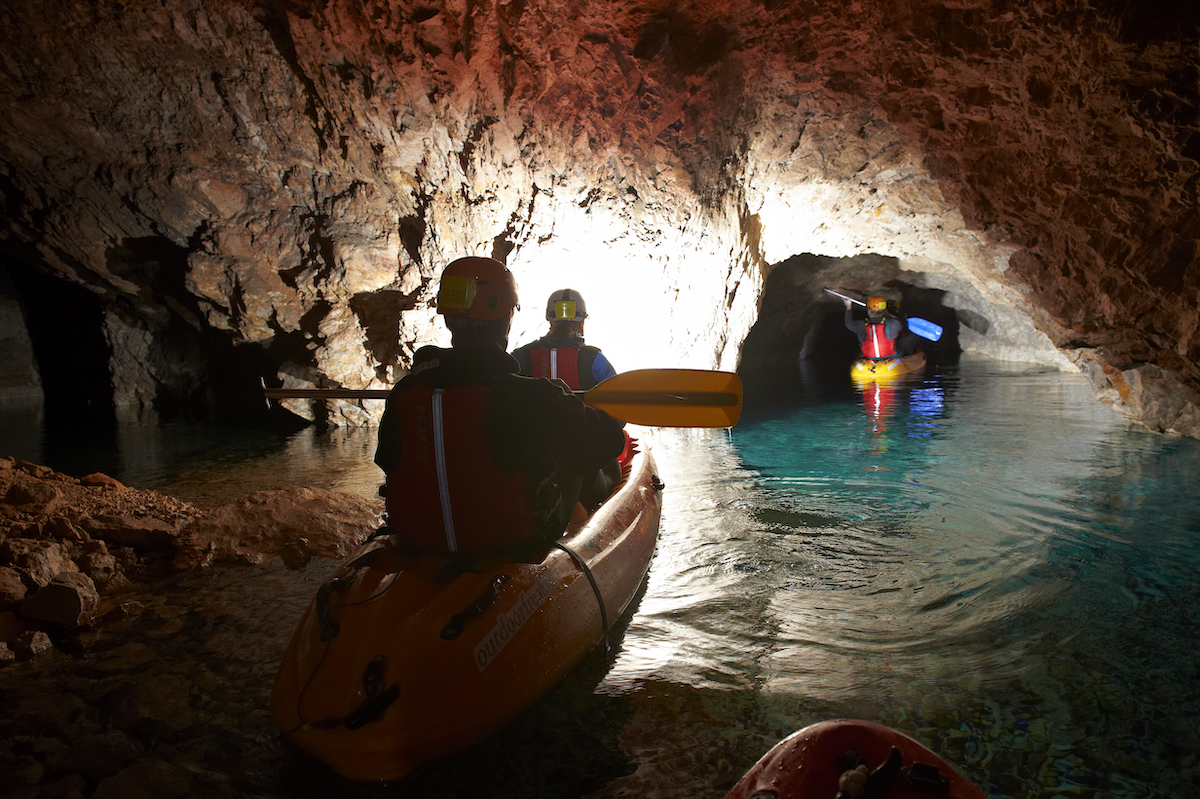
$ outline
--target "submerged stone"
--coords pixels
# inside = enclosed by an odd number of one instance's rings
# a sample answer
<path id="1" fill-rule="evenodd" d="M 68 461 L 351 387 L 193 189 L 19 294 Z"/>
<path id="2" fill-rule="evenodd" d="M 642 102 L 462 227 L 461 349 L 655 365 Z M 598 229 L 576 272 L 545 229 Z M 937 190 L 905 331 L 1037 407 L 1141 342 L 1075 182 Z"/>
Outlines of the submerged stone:
<path id="1" fill-rule="evenodd" d="M 333 558 L 343 557 L 378 527 L 383 509 L 381 502 L 342 492 L 313 488 L 293 488 L 274 491 L 259 491 L 206 513 L 183 528 L 177 542 L 176 568 L 187 569 L 223 561 L 259 563 L 269 556 L 282 556 L 290 564 L 301 564 L 306 555 Z"/>
<path id="2" fill-rule="evenodd" d="M 78 571 L 69 571 L 58 574 L 46 585 L 27 598 L 20 606 L 21 615 L 27 619 L 48 622 L 71 630 L 89 623 L 99 603 L 99 595 L 91 579 Z"/>

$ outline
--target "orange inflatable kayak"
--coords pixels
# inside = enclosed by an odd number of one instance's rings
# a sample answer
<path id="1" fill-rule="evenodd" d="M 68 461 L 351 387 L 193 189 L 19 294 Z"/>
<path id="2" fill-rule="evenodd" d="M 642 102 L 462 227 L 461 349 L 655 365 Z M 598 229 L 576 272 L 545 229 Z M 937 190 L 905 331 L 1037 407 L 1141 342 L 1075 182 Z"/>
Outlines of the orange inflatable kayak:
<path id="1" fill-rule="evenodd" d="M 633 452 L 618 490 L 589 518 L 574 519 L 565 536 L 539 562 L 458 562 L 438 557 L 405 555 L 387 536 L 377 536 L 358 551 L 322 586 L 301 619 L 278 670 L 271 697 L 271 713 L 287 739 L 350 779 L 369 781 L 401 779 L 422 763 L 467 748 L 493 734 L 554 688 L 600 642 L 630 604 L 646 574 L 658 535 L 662 488 L 649 452 Z"/>
<path id="2" fill-rule="evenodd" d="M 865 799 L 984 799 L 985 794 L 934 752 L 901 732 L 879 724 L 858 720 L 838 720 L 818 723 L 796 732 L 773 747 L 739 782 L 727 795 L 725 799 L 746 799 L 764 797 L 775 799 L 828 799 L 858 797 Z"/>

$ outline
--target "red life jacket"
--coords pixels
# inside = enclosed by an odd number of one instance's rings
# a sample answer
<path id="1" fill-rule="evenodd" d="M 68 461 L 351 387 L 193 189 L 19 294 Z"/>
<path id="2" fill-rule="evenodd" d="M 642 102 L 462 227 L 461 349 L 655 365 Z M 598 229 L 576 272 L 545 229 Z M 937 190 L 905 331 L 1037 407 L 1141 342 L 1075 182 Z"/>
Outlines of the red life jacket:
<path id="1" fill-rule="evenodd" d="M 531 351 L 529 355 L 532 376 L 536 378 L 540 377 L 555 378 L 562 380 L 571 389 L 575 391 L 582 390 L 579 365 L 580 348 L 570 347 L 554 348 L 540 347 Z"/>
<path id="2" fill-rule="evenodd" d="M 868 321 L 866 325 L 866 340 L 862 346 L 863 353 L 867 358 L 878 359 L 890 357 L 896 354 L 894 340 L 887 338 L 885 334 L 885 321 L 881 320 L 878 324 Z"/>
<path id="3" fill-rule="evenodd" d="M 420 380 L 398 397 L 401 441 L 399 467 L 387 476 L 387 508 L 391 525 L 403 541 L 426 553 L 474 556 L 497 554 L 533 542 L 536 517 L 528 497 L 528 479 L 524 472 L 501 470 L 490 455 L 486 425 L 486 410 L 491 388 L 486 385 L 468 385 L 439 389 Z"/>

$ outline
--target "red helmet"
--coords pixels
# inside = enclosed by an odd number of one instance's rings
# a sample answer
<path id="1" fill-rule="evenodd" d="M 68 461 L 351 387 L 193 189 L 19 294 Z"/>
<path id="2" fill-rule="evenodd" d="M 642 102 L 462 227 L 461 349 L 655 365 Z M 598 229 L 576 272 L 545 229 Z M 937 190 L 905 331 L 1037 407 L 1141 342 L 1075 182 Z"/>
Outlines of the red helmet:
<path id="1" fill-rule="evenodd" d="M 519 307 L 517 285 L 512 273 L 501 263 L 495 259 L 483 257 L 464 257 L 451 262 L 443 271 L 436 302 L 437 314 L 459 316 L 488 321 L 509 317 Z"/>

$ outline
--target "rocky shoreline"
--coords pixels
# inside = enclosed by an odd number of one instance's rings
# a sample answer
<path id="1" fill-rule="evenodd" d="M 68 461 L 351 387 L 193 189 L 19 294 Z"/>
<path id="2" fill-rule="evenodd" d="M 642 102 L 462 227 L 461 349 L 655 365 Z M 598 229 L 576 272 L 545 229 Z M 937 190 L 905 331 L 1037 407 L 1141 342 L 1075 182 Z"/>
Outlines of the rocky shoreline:
<path id="1" fill-rule="evenodd" d="M 158 493 L 130 488 L 100 474 L 75 478 L 32 463 L 0 458 L 0 567 L 8 578 L 3 604 L 5 662 L 0 673 L 0 799 L 287 799 L 298 796 L 349 796 L 372 799 L 397 796 L 396 784 L 352 784 L 285 741 L 269 712 L 270 694 L 281 656 L 306 607 L 343 557 L 374 529 L 383 509 L 381 501 L 324 489 L 302 488 L 256 492 L 207 510 Z M 621 703 L 591 692 L 608 660 L 601 654 L 561 688 L 557 696 L 500 737 L 405 781 L 404 796 L 489 795 L 540 797 L 584 794 L 558 785 L 598 787 L 630 769 L 614 742 L 627 711 Z M 56 620 L 38 618 L 37 607 L 55 606 Z"/>
<path id="2" fill-rule="evenodd" d="M 340 492 L 309 488 L 254 492 L 222 507 L 204 511 L 184 501 L 154 492 L 126 487 L 110 476 L 97 472 L 76 478 L 31 462 L 0 457 L 0 667 L 45 653 L 62 636 L 120 621 L 138 613 L 138 603 L 126 600 L 132 588 L 148 588 L 168 576 L 225 562 L 258 564 L 276 556 L 291 568 L 303 567 L 312 557 L 342 558 L 379 524 L 383 503 Z"/>
<path id="3" fill-rule="evenodd" d="M 378 525 L 383 503 L 347 493 L 311 488 L 258 491 L 210 511 L 153 491 L 130 488 L 102 473 L 76 478 L 27 461 L 0 457 L 0 708 L 0 798 L 34 799 L 296 795 L 287 783 L 289 755 L 265 709 L 277 659 L 297 618 L 327 573 Z"/>

